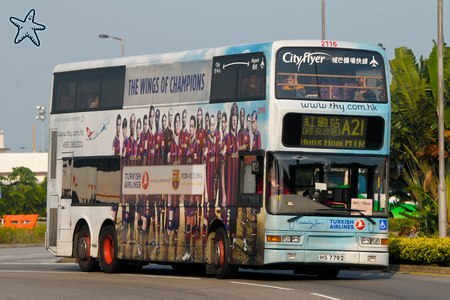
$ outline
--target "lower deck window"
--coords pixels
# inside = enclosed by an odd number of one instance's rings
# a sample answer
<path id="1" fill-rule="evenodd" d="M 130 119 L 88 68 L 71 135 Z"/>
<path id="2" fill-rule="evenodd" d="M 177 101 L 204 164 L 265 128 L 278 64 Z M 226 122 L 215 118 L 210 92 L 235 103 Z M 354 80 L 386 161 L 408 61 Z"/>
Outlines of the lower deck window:
<path id="1" fill-rule="evenodd" d="M 121 176 L 120 161 L 120 157 L 97 158 L 76 158 L 65 160 L 63 164 L 63 188 L 62 195 L 68 197 L 72 197 L 72 203 L 77 204 L 119 203 L 120 197 Z"/>

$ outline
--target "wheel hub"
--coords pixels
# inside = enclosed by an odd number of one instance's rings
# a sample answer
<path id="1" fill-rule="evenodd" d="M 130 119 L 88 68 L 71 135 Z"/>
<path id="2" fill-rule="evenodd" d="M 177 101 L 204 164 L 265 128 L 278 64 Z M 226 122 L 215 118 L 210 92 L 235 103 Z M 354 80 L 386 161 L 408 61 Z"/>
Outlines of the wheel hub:
<path id="1" fill-rule="evenodd" d="M 213 261 L 214 265 L 219 265 L 221 254 L 221 252 L 220 245 L 217 243 L 214 244 Z"/>
<path id="2" fill-rule="evenodd" d="M 83 260 L 87 258 L 88 248 L 87 242 L 85 238 L 83 238 L 79 240 L 78 245 L 78 256 Z"/>

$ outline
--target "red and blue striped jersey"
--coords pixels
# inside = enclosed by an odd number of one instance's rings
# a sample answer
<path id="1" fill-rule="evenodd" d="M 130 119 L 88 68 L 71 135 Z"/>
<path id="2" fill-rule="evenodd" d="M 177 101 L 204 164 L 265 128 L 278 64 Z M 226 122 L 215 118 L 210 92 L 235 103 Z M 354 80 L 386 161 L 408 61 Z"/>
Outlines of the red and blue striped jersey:
<path id="1" fill-rule="evenodd" d="M 179 140 L 178 143 L 177 143 L 174 138 L 170 144 L 169 157 L 169 164 L 172 165 L 181 165 L 182 151 L 181 143 Z"/>
<path id="2" fill-rule="evenodd" d="M 201 128 L 196 130 L 196 141 L 199 146 L 201 150 L 203 150 L 206 143 L 206 140 L 207 134 L 205 130 L 206 129 Z"/>
<path id="3" fill-rule="evenodd" d="M 132 141 L 130 137 L 131 149 L 131 155 L 129 156 L 137 156 L 138 148 L 138 143 L 134 138 Z"/>
<path id="4" fill-rule="evenodd" d="M 140 146 L 139 154 L 142 155 L 148 155 L 148 137 L 149 133 L 148 131 L 146 132 L 141 132 L 140 135 L 140 143 L 139 148 Z"/>
<path id="5" fill-rule="evenodd" d="M 185 159 L 186 164 L 192 165 L 197 164 L 201 164 L 202 153 L 201 153 L 199 144 L 198 144 L 195 139 L 192 143 L 190 143 L 188 150 L 186 154 Z"/>
<path id="6" fill-rule="evenodd" d="M 155 135 L 150 131 L 148 131 L 148 133 L 146 137 L 146 147 L 147 151 L 146 152 L 148 156 L 147 158 L 148 160 L 148 165 L 154 165 L 155 163 L 155 139 L 156 135 Z"/>
<path id="7" fill-rule="evenodd" d="M 136 151 L 135 156 L 139 157 L 144 155 L 144 141 L 141 139 L 140 138 L 138 142 L 138 140 L 134 141 L 136 142 Z"/>
<path id="8" fill-rule="evenodd" d="M 248 130 L 244 129 L 238 131 L 239 150 L 240 151 L 250 151 L 250 136 Z"/>
<path id="9" fill-rule="evenodd" d="M 256 132 L 253 139 L 252 147 L 252 151 L 260 150 L 261 148 L 261 137 L 259 131 L 256 131 Z"/>
<path id="10" fill-rule="evenodd" d="M 164 146 L 166 151 L 169 151 L 173 139 L 173 135 L 174 135 L 173 131 L 167 127 L 165 131 L 164 132 Z"/>
<path id="11" fill-rule="evenodd" d="M 113 155 L 120 155 L 120 140 L 116 135 L 113 141 Z"/>
<path id="12" fill-rule="evenodd" d="M 184 131 L 184 133 L 183 130 L 180 133 L 180 139 L 182 150 L 182 155 L 184 156 L 187 154 L 189 146 L 189 131 L 187 130 Z"/>
<path id="13" fill-rule="evenodd" d="M 131 157 L 132 155 L 133 149 L 134 151 L 131 139 L 128 137 L 124 140 L 123 145 L 123 157 Z"/>
<path id="14" fill-rule="evenodd" d="M 164 143 L 164 133 L 162 129 L 161 128 L 155 133 L 154 138 L 154 157 L 155 155 L 154 164 L 156 165 L 160 165 L 164 164 L 164 160 L 163 157 L 165 152 Z"/>
<path id="15" fill-rule="evenodd" d="M 223 147 L 226 147 L 223 159 L 225 164 L 224 168 L 225 182 L 225 193 L 227 197 L 227 205 L 235 205 L 237 202 L 237 187 L 239 171 L 238 168 L 238 164 L 239 160 L 238 155 L 238 141 L 237 137 L 230 133 L 228 133 L 225 138 Z"/>
<path id="16" fill-rule="evenodd" d="M 220 147 L 219 147 L 221 143 L 221 136 L 222 134 L 220 130 L 216 128 L 215 130 L 216 144 L 216 148 L 220 149 Z"/>
<path id="17" fill-rule="evenodd" d="M 218 149 L 216 143 L 209 138 L 206 143 L 204 156 L 204 160 L 206 167 L 206 186 L 208 194 L 208 200 L 215 199 L 215 177 L 217 165 L 217 160 L 220 156 L 217 151 Z"/>

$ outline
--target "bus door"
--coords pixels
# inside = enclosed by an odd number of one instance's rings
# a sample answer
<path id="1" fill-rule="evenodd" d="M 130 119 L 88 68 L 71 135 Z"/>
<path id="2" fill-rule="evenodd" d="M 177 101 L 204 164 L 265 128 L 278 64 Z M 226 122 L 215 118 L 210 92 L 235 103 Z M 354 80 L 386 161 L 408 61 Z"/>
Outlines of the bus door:
<path id="1" fill-rule="evenodd" d="M 74 177 L 73 170 L 73 153 L 71 152 L 69 153 L 63 153 L 62 162 L 62 191 L 61 196 L 58 207 L 59 220 L 60 240 L 64 233 L 65 232 L 71 232 L 71 212 L 72 198 L 76 197 Z"/>
<path id="2" fill-rule="evenodd" d="M 57 173 L 59 173 L 57 157 L 57 129 L 50 129 L 49 140 L 49 159 L 48 182 L 47 214 L 47 227 L 46 248 L 51 250 L 52 252 L 56 252 L 58 231 L 58 206 L 60 201 L 59 190 L 57 182 Z"/>
<path id="3" fill-rule="evenodd" d="M 258 217 L 262 210 L 263 204 L 263 198 L 262 187 L 264 172 L 264 150 L 254 152 L 239 152 L 239 184 L 237 189 L 238 193 L 236 224 L 236 237 L 238 241 L 242 241 L 242 248 L 242 253 L 234 252 L 233 260 L 239 263 L 246 264 L 259 265 L 263 263 L 262 259 L 263 239 L 262 232 L 257 232 L 258 222 L 263 222 L 263 218 Z"/>

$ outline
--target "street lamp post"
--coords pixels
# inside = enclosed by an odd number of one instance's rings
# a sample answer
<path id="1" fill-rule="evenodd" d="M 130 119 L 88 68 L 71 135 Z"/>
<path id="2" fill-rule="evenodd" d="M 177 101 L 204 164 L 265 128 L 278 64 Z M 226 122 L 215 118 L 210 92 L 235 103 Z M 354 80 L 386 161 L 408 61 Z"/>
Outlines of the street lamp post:
<path id="1" fill-rule="evenodd" d="M 444 139 L 445 141 L 444 112 L 444 64 L 443 57 L 444 47 L 443 24 L 443 0 L 438 0 L 438 119 L 439 141 L 439 173 L 438 196 L 438 219 L 439 237 L 448 237 L 448 223 L 447 206 L 446 193 L 445 170 L 445 146 Z"/>
<path id="2" fill-rule="evenodd" d="M 38 106 L 36 107 L 37 111 L 37 114 L 36 119 L 42 121 L 42 152 L 44 152 L 44 121 L 46 117 L 46 113 L 45 108 L 44 106 Z"/>
<path id="3" fill-rule="evenodd" d="M 322 40 L 325 40 L 325 0 L 322 0 L 321 2 L 321 6 L 322 22 Z"/>
<path id="4" fill-rule="evenodd" d="M 121 56 L 124 57 L 124 37 L 119 38 L 117 37 L 112 36 L 104 34 L 99 34 L 98 38 L 111 38 L 121 41 Z"/>

